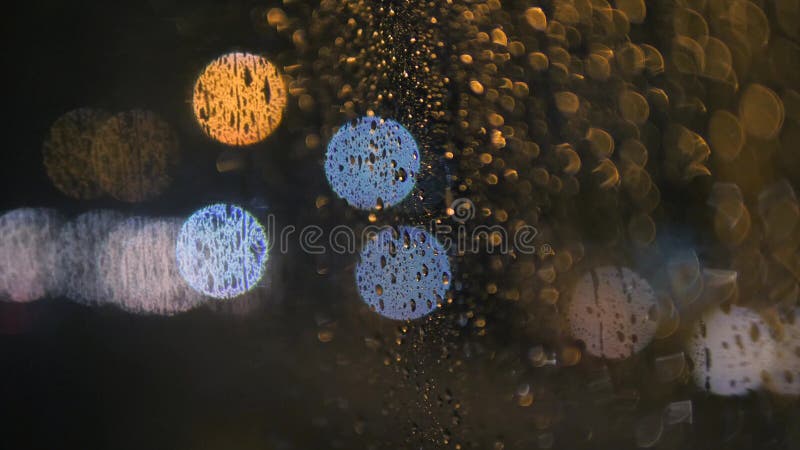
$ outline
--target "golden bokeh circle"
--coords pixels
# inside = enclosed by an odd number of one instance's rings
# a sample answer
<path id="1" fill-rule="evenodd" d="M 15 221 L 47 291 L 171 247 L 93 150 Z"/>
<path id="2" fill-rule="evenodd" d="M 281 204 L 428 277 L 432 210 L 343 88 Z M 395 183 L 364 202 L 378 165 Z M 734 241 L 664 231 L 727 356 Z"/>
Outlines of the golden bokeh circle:
<path id="1" fill-rule="evenodd" d="M 219 57 L 207 65 L 195 83 L 193 97 L 193 108 L 196 120 L 205 133 L 213 139 L 224 144 L 235 146 L 247 146 L 263 141 L 280 125 L 287 102 L 287 91 L 285 83 L 277 68 L 264 57 L 250 53 L 234 52 Z"/>
<path id="2" fill-rule="evenodd" d="M 143 110 L 133 110 L 113 115 L 98 131 L 93 143 L 92 156 L 98 183 L 110 195 L 120 200 L 130 202 L 141 202 L 158 196 L 168 187 L 172 180 L 170 172 L 179 162 L 179 145 L 177 137 L 168 123 L 152 112 Z"/>
<path id="3" fill-rule="evenodd" d="M 92 161 L 92 146 L 99 129 L 103 126 L 109 115 L 103 111 L 86 108 L 82 108 L 67 112 L 56 120 L 52 126 L 44 142 L 42 152 L 44 165 L 48 176 L 56 188 L 71 197 L 78 199 L 90 199 L 98 197 L 102 194 L 102 189 L 96 179 L 95 167 Z"/>
<path id="4" fill-rule="evenodd" d="M 644 96 L 633 90 L 625 90 L 619 94 L 618 101 L 620 113 L 623 119 L 628 120 L 638 125 L 644 124 L 647 120 L 650 114 L 649 105 Z"/>
<path id="5" fill-rule="evenodd" d="M 717 110 L 711 116 L 708 126 L 708 135 L 710 143 L 715 155 L 724 162 L 730 162 L 738 156 L 746 141 L 745 133 L 737 117 L 728 111 L 724 110 Z"/>
<path id="6" fill-rule="evenodd" d="M 782 128 L 785 116 L 784 106 L 779 96 L 772 90 L 758 83 L 751 83 L 740 96 L 739 107 L 739 115 L 743 128 L 748 135 L 764 140 L 768 140 L 777 136 Z"/>

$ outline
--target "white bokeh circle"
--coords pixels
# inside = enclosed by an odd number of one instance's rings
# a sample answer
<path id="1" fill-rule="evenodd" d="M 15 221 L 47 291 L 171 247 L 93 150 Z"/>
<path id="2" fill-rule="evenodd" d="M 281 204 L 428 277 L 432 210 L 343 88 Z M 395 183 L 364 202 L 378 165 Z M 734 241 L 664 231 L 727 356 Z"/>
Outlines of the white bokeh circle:
<path id="1" fill-rule="evenodd" d="M 56 238 L 62 223 L 61 216 L 53 210 L 47 209 L 21 208 L 6 213 L 0 216 L 0 297 L 16 302 L 31 302 L 53 294 L 57 286 L 56 270 L 57 266 L 57 252 Z"/>

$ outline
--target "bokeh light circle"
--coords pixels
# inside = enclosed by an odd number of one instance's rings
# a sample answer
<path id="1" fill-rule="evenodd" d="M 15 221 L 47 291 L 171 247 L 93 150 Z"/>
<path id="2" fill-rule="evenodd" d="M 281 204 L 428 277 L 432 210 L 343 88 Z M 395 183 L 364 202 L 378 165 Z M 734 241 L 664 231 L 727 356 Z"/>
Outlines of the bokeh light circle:
<path id="1" fill-rule="evenodd" d="M 780 321 L 781 331 L 779 340 L 775 341 L 775 358 L 765 377 L 764 384 L 766 389 L 775 394 L 796 397 L 800 396 L 800 307 L 796 307 Z"/>
<path id="2" fill-rule="evenodd" d="M 101 302 L 113 304 L 129 312 L 146 314 L 171 315 L 189 310 L 203 303 L 204 298 L 189 287 L 179 274 L 175 258 L 175 242 L 182 223 L 177 219 L 150 219 L 138 217 L 121 222 L 109 232 L 97 261 L 103 286 L 101 292 L 108 293 L 108 297 Z"/>
<path id="3" fill-rule="evenodd" d="M 392 206 L 402 201 L 414 188 L 420 165 L 420 158 L 418 145 L 409 131 L 396 121 L 368 116 L 346 124 L 339 129 L 328 144 L 325 167 L 326 176 L 331 187 L 338 196 L 344 199 L 351 205 L 360 209 L 373 209 Z"/>
<path id="4" fill-rule="evenodd" d="M 93 144 L 99 131 L 105 123 L 109 115 L 103 111 L 86 108 L 82 108 L 67 112 L 56 120 L 51 127 L 43 145 L 43 160 L 47 174 L 54 186 L 67 195 L 77 199 L 89 199 L 99 197 L 103 191 L 97 180 L 96 168 L 93 159 Z"/>
<path id="5" fill-rule="evenodd" d="M 591 270 L 582 277 L 574 289 L 567 313 L 572 336 L 584 342 L 588 353 L 598 357 L 613 359 L 624 359 L 638 352 L 648 345 L 655 335 L 658 327 L 658 300 L 648 281 L 627 267 L 603 266 Z"/>
<path id="6" fill-rule="evenodd" d="M 192 214 L 182 226 L 177 240 L 176 253 L 179 270 L 186 282 L 196 290 L 214 298 L 231 298 L 241 295 L 255 287 L 263 276 L 267 259 L 268 238 L 263 227 L 252 215 L 239 206 L 224 204 L 215 204 L 199 210 Z"/>
<path id="7" fill-rule="evenodd" d="M 116 211 L 106 210 L 95 210 L 80 215 L 63 226 L 58 236 L 59 253 L 58 258 L 60 292 L 71 300 L 86 304 L 97 304 L 105 301 L 113 294 L 106 288 L 102 277 L 103 269 L 98 262 L 98 258 L 109 233 L 123 221 L 124 216 Z"/>
<path id="8" fill-rule="evenodd" d="M 170 171 L 179 163 L 180 157 L 178 138 L 169 124 L 153 112 L 144 110 L 131 110 L 114 115 L 98 130 L 93 143 L 92 156 L 99 185 L 114 198 L 128 202 L 139 202 L 151 199 L 159 195 L 172 183 Z"/>
<path id="9" fill-rule="evenodd" d="M 693 329 L 693 333 L 688 343 L 688 353 L 694 363 L 693 378 L 697 386 L 714 394 L 726 396 L 744 395 L 761 387 L 764 379 L 763 374 L 768 372 L 774 366 L 776 342 L 770 337 L 769 326 L 755 311 L 740 306 L 731 306 L 728 310 L 716 308 L 706 313 Z"/>
<path id="10" fill-rule="evenodd" d="M 234 52 L 219 57 L 207 65 L 195 83 L 193 98 L 193 107 L 196 120 L 205 133 L 214 140 L 232 146 L 244 146 L 254 144 L 264 140 L 280 125 L 287 102 L 287 93 L 285 83 L 277 68 L 268 60 L 261 56 L 248 53 Z"/>
<path id="11" fill-rule="evenodd" d="M 56 238 L 62 223 L 60 215 L 53 210 L 45 209 L 21 208 L 6 213 L 0 216 L 0 297 L 16 302 L 28 302 L 40 299 L 53 293 L 57 284 L 56 270 L 57 252 Z"/>
<path id="12" fill-rule="evenodd" d="M 451 274 L 449 260 L 444 248 L 433 235 L 421 229 L 409 226 L 400 226 L 398 230 L 384 229 L 368 242 L 361 251 L 360 260 L 356 268 L 356 283 L 362 299 L 377 313 L 388 318 L 398 320 L 413 320 L 428 315 L 444 302 L 444 298 L 450 284 Z"/>

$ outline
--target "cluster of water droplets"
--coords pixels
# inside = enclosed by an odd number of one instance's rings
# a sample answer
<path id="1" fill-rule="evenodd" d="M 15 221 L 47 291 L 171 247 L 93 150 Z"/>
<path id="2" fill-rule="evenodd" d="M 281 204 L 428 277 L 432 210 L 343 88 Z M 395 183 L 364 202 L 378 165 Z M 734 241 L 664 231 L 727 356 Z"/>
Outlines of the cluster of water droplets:
<path id="1" fill-rule="evenodd" d="M 397 229 L 385 229 L 379 233 L 363 247 L 359 263 L 356 268 L 356 282 L 360 293 L 365 302 L 380 315 L 396 320 L 413 320 L 425 316 L 444 304 L 444 297 L 449 287 L 451 274 L 448 257 L 444 249 L 434 236 L 422 229 L 408 226 L 402 226 Z"/>
<path id="2" fill-rule="evenodd" d="M 420 152 L 414 137 L 400 124 L 394 120 L 371 116 L 365 116 L 352 123 L 348 122 L 341 127 L 329 142 L 326 155 L 325 172 L 332 189 L 340 197 L 356 208 L 370 210 L 396 205 L 409 195 L 416 183 L 416 177 L 420 167 Z"/>

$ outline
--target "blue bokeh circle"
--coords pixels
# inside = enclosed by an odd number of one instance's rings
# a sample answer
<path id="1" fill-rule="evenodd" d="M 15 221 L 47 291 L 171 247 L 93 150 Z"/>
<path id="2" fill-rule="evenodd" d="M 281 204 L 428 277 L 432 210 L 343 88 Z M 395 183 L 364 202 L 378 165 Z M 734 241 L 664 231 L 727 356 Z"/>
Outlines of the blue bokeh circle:
<path id="1" fill-rule="evenodd" d="M 239 206 L 226 204 L 215 204 L 196 211 L 184 223 L 177 238 L 176 257 L 180 273 L 190 286 L 201 293 L 216 298 L 231 298 L 241 295 L 255 287 L 263 276 L 267 259 L 268 240 L 264 228 L 251 214 Z"/>
<path id="2" fill-rule="evenodd" d="M 416 183 L 416 176 L 420 167 L 420 157 L 418 145 L 409 131 L 396 121 L 372 116 L 365 116 L 353 122 L 349 122 L 341 127 L 329 142 L 326 155 L 325 170 L 328 181 L 334 192 L 354 207 L 365 210 L 369 210 L 396 205 L 409 195 Z"/>
<path id="3" fill-rule="evenodd" d="M 444 304 L 451 277 L 449 260 L 444 248 L 434 236 L 422 229 L 409 226 L 401 226 L 396 230 L 387 228 L 381 231 L 363 247 L 356 269 L 356 283 L 362 299 L 377 313 L 388 318 L 398 320 L 414 320 L 428 315 L 440 305 Z"/>

